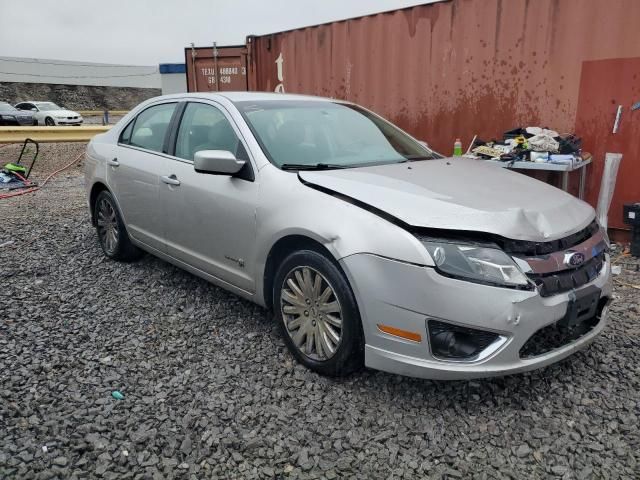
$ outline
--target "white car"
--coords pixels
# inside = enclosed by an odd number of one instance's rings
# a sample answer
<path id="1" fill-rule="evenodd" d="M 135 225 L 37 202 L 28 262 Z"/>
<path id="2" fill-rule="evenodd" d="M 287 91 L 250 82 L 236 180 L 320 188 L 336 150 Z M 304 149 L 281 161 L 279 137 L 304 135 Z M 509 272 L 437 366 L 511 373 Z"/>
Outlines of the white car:
<path id="1" fill-rule="evenodd" d="M 81 125 L 83 122 L 83 117 L 77 112 L 65 109 L 52 102 L 28 101 L 16 104 L 15 107 L 20 110 L 27 111 L 31 111 L 38 125 L 54 126 Z"/>

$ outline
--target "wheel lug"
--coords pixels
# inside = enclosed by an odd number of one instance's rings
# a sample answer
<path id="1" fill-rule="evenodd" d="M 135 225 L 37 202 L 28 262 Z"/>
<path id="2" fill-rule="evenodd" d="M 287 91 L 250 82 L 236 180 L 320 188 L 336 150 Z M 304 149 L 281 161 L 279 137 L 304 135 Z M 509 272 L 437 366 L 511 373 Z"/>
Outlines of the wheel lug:
<path id="1" fill-rule="evenodd" d="M 313 320 L 312 323 L 312 324 L 315 328 L 316 324 L 316 320 Z"/>
<path id="2" fill-rule="evenodd" d="M 305 309 L 304 314 L 305 316 L 309 316 L 309 312 L 306 310 Z"/>

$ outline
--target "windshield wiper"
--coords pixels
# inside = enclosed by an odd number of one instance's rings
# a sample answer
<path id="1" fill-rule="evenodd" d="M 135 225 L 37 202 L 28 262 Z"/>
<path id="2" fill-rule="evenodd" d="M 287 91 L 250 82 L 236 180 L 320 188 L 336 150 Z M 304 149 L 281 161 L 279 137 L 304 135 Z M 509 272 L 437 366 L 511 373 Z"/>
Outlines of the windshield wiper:
<path id="1" fill-rule="evenodd" d="M 402 160 L 397 163 L 403 163 L 417 161 L 427 160 L 431 160 L 435 158 L 434 156 L 425 156 L 415 155 L 411 155 Z"/>
<path id="2" fill-rule="evenodd" d="M 315 164 L 284 164 L 279 167 L 283 170 L 326 170 L 348 168 L 347 166 L 336 164 L 319 163 Z"/>

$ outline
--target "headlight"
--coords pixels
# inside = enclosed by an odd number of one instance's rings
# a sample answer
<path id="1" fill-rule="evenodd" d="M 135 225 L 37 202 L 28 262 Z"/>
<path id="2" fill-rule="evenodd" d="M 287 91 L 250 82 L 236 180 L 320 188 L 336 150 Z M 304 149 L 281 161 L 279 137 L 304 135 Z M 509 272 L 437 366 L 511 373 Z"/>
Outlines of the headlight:
<path id="1" fill-rule="evenodd" d="M 435 262 L 437 270 L 444 275 L 475 282 L 508 287 L 528 287 L 532 285 L 514 261 L 507 254 L 497 247 L 476 245 L 472 243 L 453 243 L 443 240 L 421 240 Z"/>
<path id="2" fill-rule="evenodd" d="M 11 119 L 15 119 L 15 116 L 13 115 L 0 115 L 0 118 L 7 119 L 7 120 Z"/>

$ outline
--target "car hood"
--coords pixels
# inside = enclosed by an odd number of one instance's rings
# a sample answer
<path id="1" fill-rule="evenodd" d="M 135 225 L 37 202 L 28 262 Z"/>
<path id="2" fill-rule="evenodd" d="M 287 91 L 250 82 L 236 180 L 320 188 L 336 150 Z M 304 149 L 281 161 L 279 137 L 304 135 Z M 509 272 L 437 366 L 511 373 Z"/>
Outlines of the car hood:
<path id="1" fill-rule="evenodd" d="M 56 116 L 66 116 L 64 117 L 73 116 L 78 116 L 80 115 L 76 112 L 68 110 L 63 109 L 61 110 L 55 110 L 43 111 L 44 115 L 45 114 Z"/>
<path id="2" fill-rule="evenodd" d="M 595 215 L 592 207 L 559 189 L 516 172 L 480 161 L 458 157 L 387 165 L 323 171 L 299 171 L 299 178 L 310 186 L 316 186 L 329 193 L 335 192 L 382 211 L 411 226 L 492 233 L 511 239 L 533 241 L 548 241 L 564 237 L 588 225 Z"/>

